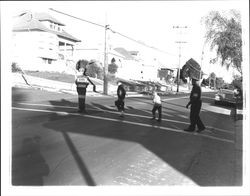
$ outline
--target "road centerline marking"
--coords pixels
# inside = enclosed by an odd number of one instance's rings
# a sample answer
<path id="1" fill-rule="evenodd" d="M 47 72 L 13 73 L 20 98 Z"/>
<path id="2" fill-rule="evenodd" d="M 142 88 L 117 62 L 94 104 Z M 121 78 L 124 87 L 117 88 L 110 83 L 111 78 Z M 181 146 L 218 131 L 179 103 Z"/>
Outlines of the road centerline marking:
<path id="1" fill-rule="evenodd" d="M 26 103 L 20 102 L 16 104 L 26 105 L 35 106 L 58 107 L 59 108 L 77 109 L 78 109 L 77 107 L 65 106 L 58 106 L 43 104 Z M 92 105 L 90 106 L 97 110 L 108 113 L 115 114 L 119 115 L 121 113 L 114 111 L 113 111 L 102 109 L 96 106 Z M 210 126 L 205 126 L 209 129 L 213 129 L 213 130 L 229 134 L 233 134 L 235 133 L 227 130 L 217 128 Z M 174 120 L 166 119 L 162 118 L 162 121 L 169 122 L 177 123 L 182 124 L 188 125 L 191 123 L 187 122 Z M 151 118 L 151 116 L 141 115 L 137 114 L 125 113 L 126 116 L 129 116 L 143 118 Z M 149 114 L 153 114 L 149 111 L 143 110 L 140 111 L 142 111 Z M 93 110 L 91 107 L 90 110 Z M 187 116 L 186 120 L 188 118 Z M 165 113 L 164 115 L 166 115 Z M 169 114 L 168 116 L 170 116 Z M 63 113 L 62 114 L 63 116 Z"/>
<path id="2" fill-rule="evenodd" d="M 135 125 L 147 127 L 156 128 L 168 131 L 191 135 L 196 135 L 202 137 L 210 138 L 211 139 L 225 142 L 234 144 L 235 142 L 232 140 L 222 138 L 218 138 L 213 136 L 206 135 L 194 133 L 185 132 L 182 130 L 166 127 L 165 127 L 158 125 L 154 125 L 142 123 L 134 122 L 125 120 L 121 120 L 104 117 L 95 116 L 86 114 L 72 113 L 68 112 L 56 111 L 46 110 L 34 109 L 22 108 L 12 107 L 13 109 L 18 110 L 27 111 L 38 112 L 53 113 L 65 115 L 71 115 L 87 117 L 97 119 L 123 123 Z"/>

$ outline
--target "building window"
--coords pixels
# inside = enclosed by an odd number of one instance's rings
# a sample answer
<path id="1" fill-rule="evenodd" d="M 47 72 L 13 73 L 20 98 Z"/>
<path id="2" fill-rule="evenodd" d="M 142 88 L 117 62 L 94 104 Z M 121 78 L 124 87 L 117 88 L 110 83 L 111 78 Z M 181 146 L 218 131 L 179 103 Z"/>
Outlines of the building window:
<path id="1" fill-rule="evenodd" d="M 52 64 L 52 59 L 48 59 L 48 64 Z"/>
<path id="2" fill-rule="evenodd" d="M 63 54 L 59 54 L 59 59 L 64 60 L 64 55 Z"/>
<path id="3" fill-rule="evenodd" d="M 44 64 L 52 64 L 52 61 L 54 60 L 47 58 L 42 58 Z"/>

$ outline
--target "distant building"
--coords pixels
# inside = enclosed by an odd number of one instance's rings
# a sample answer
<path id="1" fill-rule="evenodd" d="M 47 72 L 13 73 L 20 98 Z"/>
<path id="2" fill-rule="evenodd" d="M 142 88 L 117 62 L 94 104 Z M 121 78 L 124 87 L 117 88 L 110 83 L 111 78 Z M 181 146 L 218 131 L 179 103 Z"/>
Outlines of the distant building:
<path id="1" fill-rule="evenodd" d="M 114 48 L 115 51 L 120 54 L 124 57 L 121 62 L 118 66 L 118 70 L 116 76 L 121 78 L 128 79 L 138 80 L 149 81 L 154 81 L 159 80 L 158 75 L 158 70 L 160 66 L 158 62 L 154 59 L 146 58 L 142 56 L 141 55 L 139 51 L 127 51 L 126 49 L 122 48 Z"/>
<path id="2" fill-rule="evenodd" d="M 74 53 L 75 44 L 82 41 L 67 33 L 64 29 L 64 24 L 46 13 L 33 13 L 29 11 L 26 11 L 21 13 L 17 16 L 15 18 L 13 30 L 13 62 L 17 63 L 25 70 L 45 70 L 62 71 L 67 68 L 67 64 L 74 61 L 73 57 Z"/>

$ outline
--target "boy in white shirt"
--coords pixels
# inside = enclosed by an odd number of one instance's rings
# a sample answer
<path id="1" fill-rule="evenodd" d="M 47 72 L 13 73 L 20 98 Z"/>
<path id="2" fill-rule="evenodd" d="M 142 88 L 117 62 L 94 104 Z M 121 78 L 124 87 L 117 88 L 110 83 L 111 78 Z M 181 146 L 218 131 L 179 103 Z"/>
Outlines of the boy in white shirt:
<path id="1" fill-rule="evenodd" d="M 153 116 L 152 120 L 154 120 L 156 116 L 155 113 L 157 109 L 158 111 L 158 120 L 156 121 L 161 122 L 162 109 L 161 100 L 161 99 L 157 93 L 158 92 L 153 92 L 153 101 L 154 105 L 152 110 L 152 114 Z"/>

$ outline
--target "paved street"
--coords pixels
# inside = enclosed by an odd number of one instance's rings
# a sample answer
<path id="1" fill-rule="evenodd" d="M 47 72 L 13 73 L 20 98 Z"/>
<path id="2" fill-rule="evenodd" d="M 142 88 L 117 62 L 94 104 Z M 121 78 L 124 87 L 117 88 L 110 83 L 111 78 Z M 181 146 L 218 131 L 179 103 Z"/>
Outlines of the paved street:
<path id="1" fill-rule="evenodd" d="M 66 94 L 49 92 L 31 89 L 12 88 L 12 101 L 12 181 L 13 185 L 88 185 L 92 186 L 99 185 L 183 185 L 206 186 L 232 186 L 241 184 L 241 177 L 238 165 L 241 165 L 241 158 L 235 152 L 235 123 L 230 116 L 230 107 L 213 105 L 213 93 L 204 93 L 201 118 L 208 129 L 201 133 L 191 133 L 182 131 L 189 125 L 189 110 L 184 107 L 188 101 L 187 95 L 162 97 L 163 101 L 163 119 L 161 123 L 151 120 L 152 100 L 148 97 L 130 97 L 126 99 L 126 113 L 124 118 L 120 118 L 114 104 L 116 98 L 108 96 L 93 97 L 87 96 L 86 102 L 87 114 L 77 113 L 77 96 Z"/>

